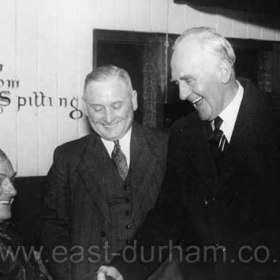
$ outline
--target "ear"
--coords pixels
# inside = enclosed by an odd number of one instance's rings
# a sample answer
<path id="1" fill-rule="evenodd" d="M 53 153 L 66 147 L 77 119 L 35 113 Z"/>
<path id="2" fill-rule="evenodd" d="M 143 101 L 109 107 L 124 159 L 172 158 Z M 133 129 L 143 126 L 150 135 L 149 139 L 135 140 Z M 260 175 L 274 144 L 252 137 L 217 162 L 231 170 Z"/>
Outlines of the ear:
<path id="1" fill-rule="evenodd" d="M 229 81 L 231 77 L 232 73 L 232 67 L 228 61 L 224 59 L 223 60 L 219 62 L 218 67 L 218 76 L 220 80 L 223 84 L 227 84 Z"/>
<path id="2" fill-rule="evenodd" d="M 86 116 L 88 116 L 88 110 L 86 101 L 85 92 L 82 98 L 83 102 L 83 111 L 84 111 Z"/>
<path id="3" fill-rule="evenodd" d="M 136 111 L 138 107 L 137 95 L 137 91 L 135 90 L 132 91 L 132 96 L 131 98 L 133 110 Z"/>

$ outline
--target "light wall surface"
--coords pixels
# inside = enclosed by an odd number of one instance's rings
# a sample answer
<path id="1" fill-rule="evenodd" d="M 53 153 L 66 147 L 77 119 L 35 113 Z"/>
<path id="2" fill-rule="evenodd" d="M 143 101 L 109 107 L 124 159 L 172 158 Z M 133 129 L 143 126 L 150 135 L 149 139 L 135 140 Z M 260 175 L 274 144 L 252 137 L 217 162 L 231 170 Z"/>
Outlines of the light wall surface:
<path id="1" fill-rule="evenodd" d="M 84 76 L 92 70 L 92 35 L 95 28 L 102 29 L 172 33 L 178 34 L 188 27 L 203 25 L 208 25 L 214 27 L 226 37 L 249 38 L 280 41 L 280 31 L 262 26 L 239 21 L 226 16 L 201 12 L 185 5 L 174 4 L 172 0 L 0 0 L 0 148 L 4 150 L 11 160 L 19 176 L 32 176 L 45 175 L 50 167 L 55 147 L 67 141 L 81 137 L 88 133 L 85 116 L 80 118 L 83 105 L 81 100 Z"/>

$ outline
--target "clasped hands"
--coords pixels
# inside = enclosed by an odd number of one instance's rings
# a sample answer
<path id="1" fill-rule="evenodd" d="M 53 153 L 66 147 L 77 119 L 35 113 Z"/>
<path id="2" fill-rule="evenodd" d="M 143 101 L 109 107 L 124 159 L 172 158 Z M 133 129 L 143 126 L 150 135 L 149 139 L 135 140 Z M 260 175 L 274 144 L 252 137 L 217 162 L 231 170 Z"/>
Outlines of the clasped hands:
<path id="1" fill-rule="evenodd" d="M 110 266 L 100 266 L 97 273 L 97 280 L 105 280 L 107 279 L 106 276 L 109 276 L 115 280 L 124 280 L 122 276 L 118 270 L 114 267 Z"/>

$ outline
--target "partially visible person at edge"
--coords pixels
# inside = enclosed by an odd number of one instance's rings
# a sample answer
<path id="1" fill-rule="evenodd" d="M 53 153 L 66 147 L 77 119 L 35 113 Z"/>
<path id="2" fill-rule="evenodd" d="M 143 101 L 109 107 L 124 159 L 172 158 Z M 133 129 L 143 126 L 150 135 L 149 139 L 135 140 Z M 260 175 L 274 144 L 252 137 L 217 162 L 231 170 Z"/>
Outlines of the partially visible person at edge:
<path id="1" fill-rule="evenodd" d="M 0 148 L 0 280 L 45 280 L 49 279 L 46 274 L 43 273 L 45 268 L 43 266 L 41 272 L 38 264 L 42 262 L 37 263 L 38 256 L 35 251 L 26 251 L 20 236 L 20 233 L 10 221 L 11 215 L 11 208 L 13 200 L 16 195 L 16 191 L 13 185 L 13 181 L 16 174 L 9 159 L 7 157 L 5 153 Z"/>
<path id="2" fill-rule="evenodd" d="M 168 252 L 167 247 L 181 246 L 173 248 L 180 254 L 180 269 L 183 279 L 190 280 L 218 279 L 223 280 L 265 280 L 280 279 L 280 124 L 280 95 L 269 93 L 262 93 L 247 79 L 236 79 L 234 70 L 235 54 L 231 44 L 221 35 L 208 27 L 196 27 L 185 31 L 175 42 L 171 62 L 172 80 L 178 84 L 181 99 L 190 101 L 195 109 L 193 113 L 177 121 L 171 130 L 168 149 L 166 174 L 156 207 L 151 212 L 135 236 L 137 259 L 128 264 L 123 257 L 116 257 L 109 266 L 104 266 L 99 269 L 98 280 L 104 279 L 106 275 L 111 275 L 114 279 L 137 280 L 146 278 L 160 263 L 160 252 Z M 133 260 L 133 251 L 125 256 L 127 260 Z M 152 260 L 147 264 L 144 259 Z M 141 254 L 141 246 L 145 253 Z"/>
<path id="3" fill-rule="evenodd" d="M 55 150 L 53 164 L 48 174 L 48 180 L 43 213 L 42 243 L 45 247 L 45 253 L 46 263 L 55 279 L 80 280 L 93 278 L 100 264 L 106 264 L 111 260 L 113 255 L 123 248 L 131 239 L 144 220 L 148 212 L 155 204 L 165 171 L 165 160 L 167 145 L 167 136 L 160 131 L 140 125 L 133 121 L 134 112 L 137 108 L 137 92 L 133 90 L 129 74 L 123 69 L 112 65 L 96 67 L 85 79 L 83 99 L 85 103 L 86 113 L 92 132 L 83 138 L 64 144 Z"/>

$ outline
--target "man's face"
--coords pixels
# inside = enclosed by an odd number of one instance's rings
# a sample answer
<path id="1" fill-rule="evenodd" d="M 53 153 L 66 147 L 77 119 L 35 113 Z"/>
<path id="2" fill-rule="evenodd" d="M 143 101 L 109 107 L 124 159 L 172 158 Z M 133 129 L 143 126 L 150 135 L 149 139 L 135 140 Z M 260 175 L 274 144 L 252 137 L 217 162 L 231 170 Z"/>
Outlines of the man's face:
<path id="1" fill-rule="evenodd" d="M 137 92 L 129 90 L 124 82 L 115 78 L 104 81 L 93 81 L 88 84 L 85 90 L 84 99 L 86 103 L 87 116 L 92 129 L 103 138 L 110 141 L 116 140 L 122 138 L 132 125 L 135 110 L 137 109 Z"/>
<path id="2" fill-rule="evenodd" d="M 11 205 L 16 194 L 16 191 L 14 187 L 12 182 L 14 178 L 16 173 L 15 173 L 11 164 L 9 160 L 1 160 L 0 158 L 0 221 L 6 220 L 10 218 L 11 218 Z"/>
<path id="3" fill-rule="evenodd" d="M 187 100 L 192 103 L 195 108 L 196 109 L 201 120 L 208 120 L 210 121 L 216 118 L 223 109 L 225 105 L 225 95 L 223 92 L 223 85 L 219 78 L 218 71 L 218 62 L 216 57 L 202 50 L 198 43 L 194 41 L 187 42 L 181 42 L 175 49 L 171 60 L 172 80 L 179 84 L 180 99 Z"/>

